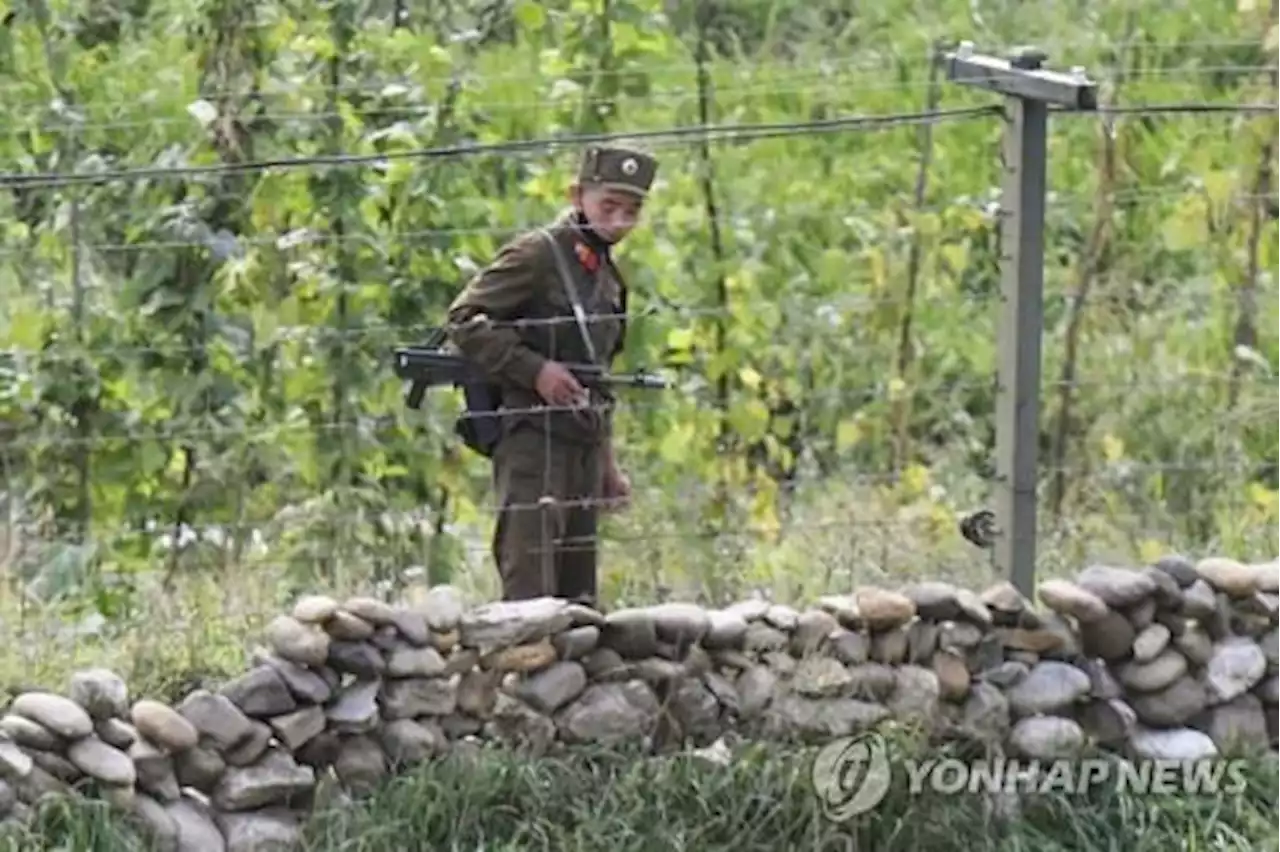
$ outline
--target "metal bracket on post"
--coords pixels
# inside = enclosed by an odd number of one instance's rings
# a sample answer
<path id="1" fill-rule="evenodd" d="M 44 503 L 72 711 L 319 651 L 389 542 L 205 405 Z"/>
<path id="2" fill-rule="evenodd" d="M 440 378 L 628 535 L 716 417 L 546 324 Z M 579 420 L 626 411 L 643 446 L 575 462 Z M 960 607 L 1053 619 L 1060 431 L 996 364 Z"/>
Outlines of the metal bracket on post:
<path id="1" fill-rule="evenodd" d="M 1026 597 L 1034 595 L 1037 511 L 1037 463 L 1043 291 L 1047 116 L 1049 104 L 1088 112 L 1097 109 L 1097 86 L 1079 67 L 1066 74 L 1041 68 L 1047 55 L 1034 48 L 1020 48 L 1004 59 L 976 54 L 970 41 L 945 56 L 948 80 L 1004 95 L 1007 109 L 1002 195 L 1001 274 L 1002 308 L 999 330 L 999 385 L 996 409 L 996 519 L 998 531 L 994 545 L 997 569 Z"/>

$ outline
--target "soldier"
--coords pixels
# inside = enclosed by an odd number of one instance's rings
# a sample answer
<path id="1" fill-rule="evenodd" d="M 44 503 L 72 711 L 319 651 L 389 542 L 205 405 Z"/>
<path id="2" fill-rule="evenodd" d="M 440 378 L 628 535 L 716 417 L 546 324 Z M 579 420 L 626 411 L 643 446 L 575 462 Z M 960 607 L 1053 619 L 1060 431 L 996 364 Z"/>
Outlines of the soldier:
<path id="1" fill-rule="evenodd" d="M 601 499 L 622 505 L 632 486 L 616 460 L 612 440 L 612 398 L 605 391 L 582 388 L 563 363 L 596 363 L 608 367 L 624 345 L 627 289 L 610 251 L 636 226 L 658 165 L 650 155 L 624 146 L 598 146 L 587 149 L 568 194 L 572 207 L 546 228 L 525 233 L 503 246 L 491 264 L 470 281 L 449 309 L 450 339 L 466 358 L 484 370 L 500 392 L 500 436 L 492 452 L 493 480 L 499 508 L 492 550 L 502 580 L 504 600 L 550 595 L 597 606 L 597 515 Z M 512 320 L 531 321 L 513 328 Z M 575 317 L 575 299 L 582 311 Z"/>

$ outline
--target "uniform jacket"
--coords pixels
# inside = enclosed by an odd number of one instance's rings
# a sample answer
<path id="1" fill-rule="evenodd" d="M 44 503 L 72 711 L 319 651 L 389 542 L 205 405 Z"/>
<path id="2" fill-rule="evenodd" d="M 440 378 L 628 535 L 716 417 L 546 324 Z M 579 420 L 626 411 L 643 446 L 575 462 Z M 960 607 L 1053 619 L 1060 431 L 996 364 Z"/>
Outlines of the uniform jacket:
<path id="1" fill-rule="evenodd" d="M 501 391 L 502 409 L 517 412 L 502 417 L 504 434 L 522 423 L 550 429 L 553 436 L 576 442 L 594 443 L 610 439 L 612 428 L 612 396 L 605 391 L 591 390 L 591 410 L 539 412 L 528 411 L 547 406 L 535 389 L 536 376 L 545 360 L 590 364 L 552 249 L 537 229 L 518 236 L 502 247 L 493 261 L 468 283 L 449 308 L 450 339 L 463 356 L 483 370 Z M 572 210 L 560 216 L 546 228 L 557 242 L 583 308 L 597 358 L 608 368 L 623 346 L 625 335 L 625 282 L 607 250 L 581 229 Z M 516 329 L 509 324 L 517 319 L 534 321 Z"/>

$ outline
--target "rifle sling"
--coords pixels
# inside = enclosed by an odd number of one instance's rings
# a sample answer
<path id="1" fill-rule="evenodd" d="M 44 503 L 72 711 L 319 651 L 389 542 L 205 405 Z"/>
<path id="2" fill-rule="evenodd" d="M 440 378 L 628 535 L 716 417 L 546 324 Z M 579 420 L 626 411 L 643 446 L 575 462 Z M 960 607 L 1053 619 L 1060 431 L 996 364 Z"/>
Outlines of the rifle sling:
<path id="1" fill-rule="evenodd" d="M 576 323 L 589 359 L 592 364 L 598 365 L 599 361 L 591 338 L 586 325 L 585 313 L 575 285 L 560 246 L 553 236 L 544 228 L 539 231 L 550 245 L 558 268 L 563 287 L 572 307 Z"/>

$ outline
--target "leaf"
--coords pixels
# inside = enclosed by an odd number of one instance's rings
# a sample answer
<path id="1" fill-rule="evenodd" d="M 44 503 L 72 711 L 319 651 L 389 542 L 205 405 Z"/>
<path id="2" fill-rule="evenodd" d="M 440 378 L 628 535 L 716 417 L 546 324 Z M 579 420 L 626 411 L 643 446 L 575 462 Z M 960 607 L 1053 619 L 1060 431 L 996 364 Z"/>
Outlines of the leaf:
<path id="1" fill-rule="evenodd" d="M 927 212 L 922 214 L 915 220 L 915 228 L 918 234 L 924 238 L 934 238 L 941 230 L 942 225 L 941 218 L 935 213 Z"/>
<path id="2" fill-rule="evenodd" d="M 865 255 L 866 266 L 869 273 L 872 289 L 876 291 L 884 290 L 887 280 L 887 264 L 884 252 L 878 248 L 868 249 Z"/>
<path id="3" fill-rule="evenodd" d="M 0 26 L 0 70 L 7 74 L 11 72 L 13 65 L 13 58 L 14 54 L 12 37 L 8 26 Z"/>
<path id="4" fill-rule="evenodd" d="M 911 464 L 904 469 L 899 479 L 899 492 L 905 499 L 915 499 L 924 495 L 928 488 L 930 480 L 929 469 L 920 464 Z"/>
<path id="5" fill-rule="evenodd" d="M 91 543 L 82 545 L 76 544 L 53 544 L 48 548 L 46 560 L 42 562 L 24 590 L 38 600 L 49 601 L 75 592 L 89 579 L 90 570 L 97 547 Z"/>
<path id="6" fill-rule="evenodd" d="M 937 502 L 930 502 L 926 516 L 929 526 L 936 536 L 949 536 L 954 535 L 955 519 L 953 511 L 945 505 Z"/>
<path id="7" fill-rule="evenodd" d="M 169 455 L 160 445 L 150 440 L 139 444 L 138 448 L 134 451 L 137 455 L 137 469 L 149 476 L 159 474 L 168 463 Z"/>
<path id="8" fill-rule="evenodd" d="M 738 371 L 738 376 L 744 387 L 753 390 L 758 389 L 762 378 L 758 372 L 750 367 L 743 367 Z"/>
<path id="9" fill-rule="evenodd" d="M 1280 511 L 1280 491 L 1272 489 L 1261 483 L 1253 482 L 1246 487 L 1249 502 L 1268 520 L 1275 518 Z"/>
<path id="10" fill-rule="evenodd" d="M 1154 563 L 1168 553 L 1168 547 L 1164 543 L 1151 539 L 1142 539 L 1138 545 L 1138 552 L 1139 560 L 1144 563 L 1150 564 Z"/>
<path id="11" fill-rule="evenodd" d="M 840 422 L 837 427 L 836 434 L 836 450 L 842 452 L 856 445 L 861 439 L 863 431 L 859 423 L 851 418 Z"/>
<path id="12" fill-rule="evenodd" d="M 451 496 L 453 521 L 460 526 L 468 526 L 484 520 L 483 515 L 474 501 L 463 492 L 459 492 Z"/>
<path id="13" fill-rule="evenodd" d="M 967 243 L 950 243 L 940 247 L 939 252 L 942 261 L 952 274 L 958 274 L 964 271 L 968 263 L 969 249 Z"/>
<path id="14" fill-rule="evenodd" d="M 531 31 L 539 31 L 545 26 L 547 18 L 546 13 L 541 2 L 535 2 L 535 0 L 518 0 L 514 7 L 514 16 L 524 30 Z"/>
<path id="15" fill-rule="evenodd" d="M 1235 190 L 1236 178 L 1230 171 L 1222 170 L 1214 170 L 1204 175 L 1202 179 L 1205 187 L 1205 191 L 1213 208 L 1220 208 L 1230 202 Z"/>
<path id="16" fill-rule="evenodd" d="M 691 429 L 684 426 L 678 426 L 667 431 L 659 445 L 659 456 L 668 463 L 680 462 L 685 460 L 687 448 L 691 437 Z"/>
<path id="17" fill-rule="evenodd" d="M 731 349 L 726 349 L 712 355 L 706 362 L 704 370 L 706 378 L 712 381 L 718 381 L 721 377 L 735 372 L 735 365 L 742 359 L 742 354 Z"/>
<path id="18" fill-rule="evenodd" d="M 776 511 L 777 503 L 776 495 L 777 487 L 771 481 L 765 480 L 755 492 L 750 509 L 750 515 L 752 527 L 767 536 L 772 536 L 780 532 L 780 520 Z"/>
<path id="19" fill-rule="evenodd" d="M 693 329 L 687 328 L 677 328 L 668 332 L 666 342 L 669 349 L 680 351 L 687 350 L 692 347 L 694 339 L 694 333 Z"/>
<path id="20" fill-rule="evenodd" d="M 610 32 L 614 50 L 620 54 L 629 52 L 640 43 L 640 36 L 634 25 L 618 20 L 611 25 Z"/>
<path id="21" fill-rule="evenodd" d="M 760 440 L 765 435 L 768 423 L 769 413 L 768 409 L 759 399 L 748 399 L 735 405 L 730 409 L 728 417 L 730 423 L 736 432 L 746 441 L 753 442 Z"/>
<path id="22" fill-rule="evenodd" d="M 1125 445 L 1123 440 L 1111 434 L 1105 434 L 1101 440 L 1101 445 L 1104 458 L 1109 462 L 1113 463 L 1123 458 L 1125 451 Z"/>
<path id="23" fill-rule="evenodd" d="M 1165 246 L 1172 251 L 1185 251 L 1203 246 L 1207 238 L 1204 199 L 1194 198 L 1183 202 L 1176 211 L 1163 225 L 1161 233 Z"/>
<path id="24" fill-rule="evenodd" d="M 849 257 L 841 250 L 834 248 L 828 248 L 818 256 L 816 265 L 818 275 L 822 280 L 837 283 L 842 282 L 848 279 L 851 265 Z"/>

